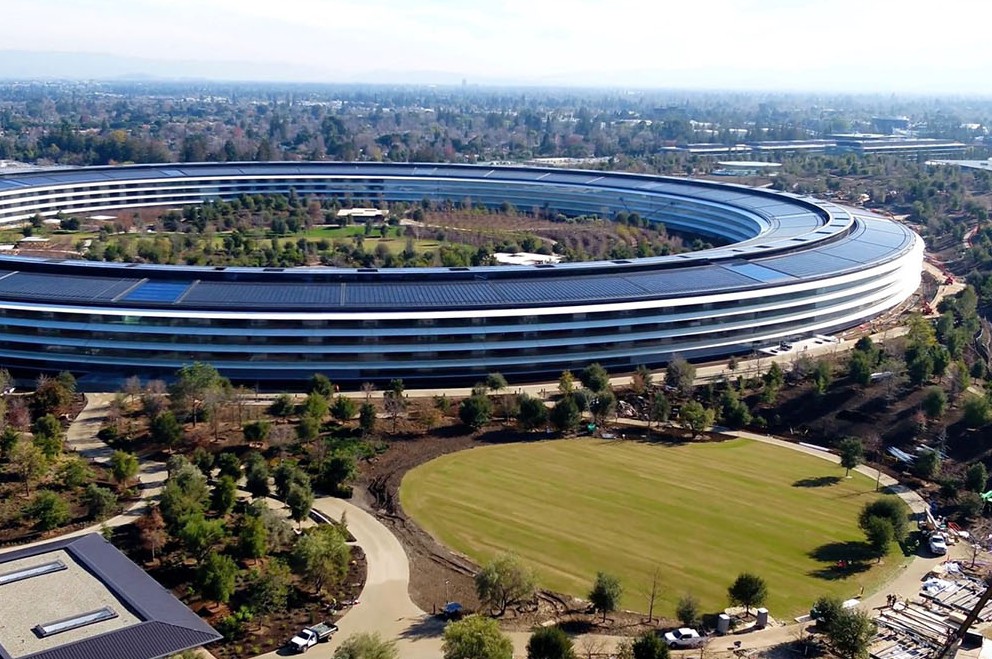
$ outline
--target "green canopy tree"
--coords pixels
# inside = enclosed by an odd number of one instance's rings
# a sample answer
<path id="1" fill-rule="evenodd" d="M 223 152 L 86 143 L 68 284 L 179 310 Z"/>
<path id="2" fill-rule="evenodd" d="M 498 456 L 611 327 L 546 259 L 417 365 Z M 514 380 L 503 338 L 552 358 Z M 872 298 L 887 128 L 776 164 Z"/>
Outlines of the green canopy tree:
<path id="1" fill-rule="evenodd" d="M 448 624 L 444 629 L 442 649 L 444 659 L 512 659 L 513 646 L 508 636 L 502 633 L 495 620 L 476 615 L 471 615 L 462 620 Z"/>
<path id="2" fill-rule="evenodd" d="M 621 582 L 616 576 L 602 572 L 598 572 L 593 587 L 588 596 L 595 610 L 602 613 L 602 618 L 604 622 L 608 613 L 617 610 L 623 593 L 623 588 Z"/>
<path id="3" fill-rule="evenodd" d="M 740 574 L 728 589 L 728 596 L 732 605 L 745 606 L 746 613 L 750 613 L 750 607 L 761 607 L 767 599 L 768 592 L 766 583 L 762 578 L 752 573 L 745 572 Z"/>

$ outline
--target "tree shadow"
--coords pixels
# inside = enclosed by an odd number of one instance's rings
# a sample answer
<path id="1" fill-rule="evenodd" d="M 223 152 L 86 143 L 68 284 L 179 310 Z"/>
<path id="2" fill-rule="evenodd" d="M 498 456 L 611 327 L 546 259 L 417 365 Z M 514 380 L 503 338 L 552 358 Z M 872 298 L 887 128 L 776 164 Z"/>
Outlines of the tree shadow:
<path id="1" fill-rule="evenodd" d="M 425 615 L 414 620 L 399 634 L 400 638 L 407 639 L 414 639 L 437 638 L 443 633 L 446 622 L 439 617 Z"/>
<path id="2" fill-rule="evenodd" d="M 558 624 L 558 627 L 567 634 L 575 636 L 588 634 L 594 631 L 596 627 L 590 620 L 573 619 L 564 621 Z"/>
<path id="3" fill-rule="evenodd" d="M 805 488 L 813 488 L 828 487 L 841 482 L 842 478 L 838 476 L 820 476 L 818 477 L 810 477 L 798 480 L 792 483 L 792 487 Z"/>
<path id="4" fill-rule="evenodd" d="M 809 552 L 808 556 L 824 564 L 821 568 L 807 572 L 809 576 L 827 580 L 834 580 L 843 579 L 869 570 L 871 563 L 876 557 L 868 544 L 861 541 L 849 541 L 829 543 L 822 545 Z"/>

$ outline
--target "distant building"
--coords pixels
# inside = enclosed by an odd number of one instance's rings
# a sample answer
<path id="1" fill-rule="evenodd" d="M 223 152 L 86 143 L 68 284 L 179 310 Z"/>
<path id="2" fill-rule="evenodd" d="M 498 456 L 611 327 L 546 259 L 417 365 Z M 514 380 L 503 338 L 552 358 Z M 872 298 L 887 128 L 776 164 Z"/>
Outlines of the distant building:
<path id="1" fill-rule="evenodd" d="M 859 155 L 874 154 L 894 155 L 908 158 L 929 157 L 939 158 L 960 155 L 967 149 L 966 145 L 957 141 L 931 138 L 917 138 L 895 137 L 886 135 L 853 133 L 833 135 L 836 145 L 833 150 L 838 153 L 855 153 Z"/>
<path id="2" fill-rule="evenodd" d="M 792 155 L 808 153 L 812 154 L 823 153 L 836 146 L 836 141 L 829 139 L 812 139 L 808 140 L 790 140 L 747 142 L 754 154 L 784 155 L 788 154 Z"/>
<path id="3" fill-rule="evenodd" d="M 89 534 L 0 553 L 0 597 L 4 603 L 0 627 L 0 657 L 7 659 L 87 659 L 121 657 L 132 659 L 153 659 L 169 656 L 219 640 L 221 636 L 99 534 Z"/>
<path id="4" fill-rule="evenodd" d="M 389 210 L 382 210 L 374 208 L 349 208 L 345 209 L 340 209 L 337 213 L 337 218 L 348 218 L 360 220 L 377 219 L 382 219 L 389 215 Z"/>
<path id="5" fill-rule="evenodd" d="M 718 157 L 738 154 L 742 154 L 750 152 L 750 147 L 742 144 L 732 145 L 728 145 L 712 143 L 688 143 L 683 145 L 661 147 L 661 152 L 680 153 L 704 157 L 720 158 Z"/>
<path id="6" fill-rule="evenodd" d="M 718 167 L 712 171 L 712 175 L 723 176 L 774 176 L 782 165 L 780 163 L 757 161 L 721 161 L 717 163 Z"/>
<path id="7" fill-rule="evenodd" d="M 992 171 L 992 158 L 985 160 L 943 160 L 941 159 L 929 160 L 925 163 L 928 165 L 948 165 L 987 171 Z"/>
<path id="8" fill-rule="evenodd" d="M 881 116 L 871 118 L 873 130 L 879 133 L 891 135 L 899 131 L 905 131 L 909 129 L 911 125 L 908 117 L 902 116 Z"/>

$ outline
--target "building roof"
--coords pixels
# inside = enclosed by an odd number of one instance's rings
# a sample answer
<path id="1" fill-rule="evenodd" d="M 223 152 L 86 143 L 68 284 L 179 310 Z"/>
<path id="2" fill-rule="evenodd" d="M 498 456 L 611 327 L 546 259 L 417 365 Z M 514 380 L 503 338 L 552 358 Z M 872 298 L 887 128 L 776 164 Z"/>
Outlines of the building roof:
<path id="1" fill-rule="evenodd" d="M 15 550 L 0 554 L 0 599 L 6 607 L 18 607 L 17 615 L 0 616 L 0 659 L 158 659 L 219 640 L 221 636 L 140 568 L 98 534 L 88 534 Z M 38 627 L 57 624 L 70 618 L 93 613 L 90 598 L 78 603 L 86 610 L 68 610 L 74 601 L 69 593 L 60 598 L 41 597 L 17 599 L 16 603 L 8 600 L 3 590 L 16 585 L 29 586 L 37 593 L 63 591 L 78 585 L 66 581 L 71 571 L 79 569 L 90 580 L 87 591 L 104 589 L 105 601 L 114 617 L 110 620 L 77 626 L 64 636 L 59 632 L 43 636 Z M 52 571 L 3 584 L 2 575 L 32 566 L 50 565 L 57 562 L 63 566 Z M 79 593 L 91 597 L 93 592 Z"/>

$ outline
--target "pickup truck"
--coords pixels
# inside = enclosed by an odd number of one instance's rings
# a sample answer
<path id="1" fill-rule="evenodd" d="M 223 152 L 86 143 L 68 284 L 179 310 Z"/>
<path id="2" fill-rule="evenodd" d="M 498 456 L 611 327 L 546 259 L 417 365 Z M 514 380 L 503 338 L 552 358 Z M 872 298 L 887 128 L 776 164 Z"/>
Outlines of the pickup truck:
<path id="1" fill-rule="evenodd" d="M 298 633 L 289 641 L 289 645 L 298 653 L 304 653 L 319 642 L 327 640 L 339 629 L 336 625 L 328 623 L 321 623 L 304 629 Z"/>

